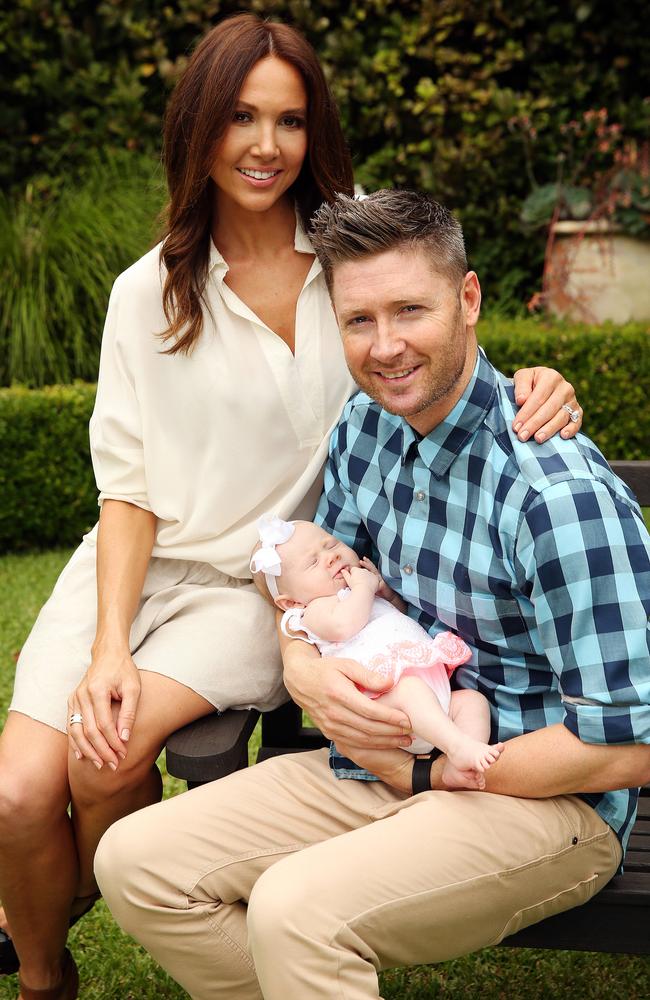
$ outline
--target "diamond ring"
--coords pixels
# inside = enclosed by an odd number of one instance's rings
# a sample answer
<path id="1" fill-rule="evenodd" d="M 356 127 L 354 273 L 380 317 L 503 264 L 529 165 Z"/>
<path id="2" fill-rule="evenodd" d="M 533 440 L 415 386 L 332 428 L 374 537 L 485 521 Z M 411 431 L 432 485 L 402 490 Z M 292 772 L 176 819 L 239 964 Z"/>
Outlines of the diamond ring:
<path id="1" fill-rule="evenodd" d="M 72 714 L 69 721 L 70 725 L 77 724 L 83 724 L 83 719 L 81 713 L 76 712 Z"/>
<path id="2" fill-rule="evenodd" d="M 571 421 L 575 423 L 579 421 L 580 417 L 580 411 L 577 409 L 573 409 L 566 403 L 562 405 L 562 409 L 567 412 Z"/>

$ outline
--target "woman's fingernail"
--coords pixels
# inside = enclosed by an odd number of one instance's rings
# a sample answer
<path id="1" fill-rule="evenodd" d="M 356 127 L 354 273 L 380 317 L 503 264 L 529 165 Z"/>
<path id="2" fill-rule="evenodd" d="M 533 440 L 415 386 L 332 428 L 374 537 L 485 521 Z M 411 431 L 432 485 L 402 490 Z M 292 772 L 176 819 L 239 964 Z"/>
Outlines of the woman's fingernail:
<path id="1" fill-rule="evenodd" d="M 519 437 L 520 441 L 525 441 L 528 439 L 529 435 L 529 430 L 525 429 L 520 432 Z"/>
<path id="2" fill-rule="evenodd" d="M 407 748 L 411 746 L 412 740 L 410 739 L 404 739 L 400 741 L 400 745 L 403 747 Z"/>
<path id="3" fill-rule="evenodd" d="M 517 421 L 514 425 L 514 429 L 515 433 L 517 433 L 521 427 L 522 425 L 520 421 Z"/>
<path id="4" fill-rule="evenodd" d="M 77 749 L 76 751 L 75 749 L 74 754 L 77 760 L 81 760 L 81 754 Z"/>
<path id="5" fill-rule="evenodd" d="M 118 751 L 118 756 L 119 756 L 121 760 L 125 760 L 126 756 L 126 755 L 124 752 L 120 751 Z"/>
<path id="6" fill-rule="evenodd" d="M 93 760 L 93 763 L 95 767 L 99 770 L 103 769 L 102 768 L 102 763 L 97 760 Z"/>
<path id="7" fill-rule="evenodd" d="M 128 729 L 124 728 L 121 732 L 121 739 L 125 742 L 129 740 L 130 735 L 130 731 Z"/>
<path id="8" fill-rule="evenodd" d="M 535 437 L 539 444 L 546 440 L 546 434 L 542 432 Z"/>
<path id="9" fill-rule="evenodd" d="M 117 769 L 117 765 L 113 762 L 108 762 L 108 765 L 111 770 L 115 772 Z"/>

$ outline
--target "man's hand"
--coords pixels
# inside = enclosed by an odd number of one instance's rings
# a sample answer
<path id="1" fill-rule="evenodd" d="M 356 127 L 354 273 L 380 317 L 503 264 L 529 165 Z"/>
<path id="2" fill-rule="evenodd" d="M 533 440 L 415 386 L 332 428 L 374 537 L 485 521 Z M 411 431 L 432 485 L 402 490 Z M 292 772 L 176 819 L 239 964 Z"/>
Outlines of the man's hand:
<path id="1" fill-rule="evenodd" d="M 383 749 L 411 745 L 411 726 L 408 717 L 401 711 L 387 707 L 361 693 L 356 685 L 378 691 L 386 689 L 387 683 L 352 659 L 320 658 L 314 648 L 294 640 L 291 644 L 284 646 L 284 682 L 293 700 L 303 708 L 327 738 L 355 745 Z"/>
<path id="2" fill-rule="evenodd" d="M 338 752 L 351 760 L 360 767 L 369 771 L 385 783 L 396 790 L 408 796 L 412 795 L 412 778 L 414 755 L 402 749 L 378 749 L 357 746 L 337 740 L 336 745 Z"/>

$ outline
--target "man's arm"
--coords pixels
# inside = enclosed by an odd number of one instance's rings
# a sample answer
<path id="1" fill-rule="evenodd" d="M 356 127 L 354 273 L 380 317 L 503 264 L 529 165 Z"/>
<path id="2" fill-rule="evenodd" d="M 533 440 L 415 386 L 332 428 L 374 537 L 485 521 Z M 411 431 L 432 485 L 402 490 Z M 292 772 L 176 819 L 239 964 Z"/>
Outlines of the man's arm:
<path id="1" fill-rule="evenodd" d="M 383 690 L 386 684 L 377 674 L 367 670 L 354 660 L 334 658 L 321 658 L 317 649 L 299 640 L 289 639 L 279 631 L 279 639 L 284 665 L 284 682 L 293 700 L 304 709 L 326 737 L 335 741 L 350 742 L 357 746 L 391 748 L 410 745 L 411 724 L 404 712 L 382 705 L 380 701 L 370 699 L 358 690 L 357 684 L 372 690 Z"/>
<path id="2" fill-rule="evenodd" d="M 485 773 L 485 791 L 525 798 L 543 798 L 583 792 L 602 792 L 650 783 L 650 746 L 643 744 L 615 745 L 587 744 L 578 739 L 561 723 L 507 741 L 499 759 Z M 410 795 L 412 784 L 413 755 L 401 750 L 373 750 L 337 740 L 338 751 L 398 790 Z M 435 790 L 452 790 L 441 781 L 445 758 L 441 756 L 431 765 L 431 785 Z"/>

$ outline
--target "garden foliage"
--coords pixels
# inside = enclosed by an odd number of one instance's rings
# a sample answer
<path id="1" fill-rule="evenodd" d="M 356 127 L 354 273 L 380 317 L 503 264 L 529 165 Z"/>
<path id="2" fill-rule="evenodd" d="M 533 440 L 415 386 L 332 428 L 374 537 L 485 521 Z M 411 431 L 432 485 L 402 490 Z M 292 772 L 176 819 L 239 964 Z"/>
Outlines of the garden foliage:
<path id="1" fill-rule="evenodd" d="M 97 517 L 96 494 L 88 451 L 87 425 L 94 401 L 94 386 L 78 383 L 73 386 L 30 390 L 18 388 L 0 389 L 0 453 L 4 456 L 0 469 L 0 550 L 73 544 Z M 565 326 L 548 327 L 534 320 L 501 320 L 495 317 L 481 322 L 478 336 L 494 365 L 510 375 L 516 368 L 542 363 L 556 366 L 574 383 L 578 398 L 586 410 L 585 429 L 608 458 L 649 458 L 650 410 L 647 405 L 647 387 L 650 383 L 650 354 L 647 350 L 647 330 L 641 326 L 585 328 Z"/>
<path id="2" fill-rule="evenodd" d="M 115 277 L 151 246 L 157 217 L 164 202 L 162 175 L 150 158 L 121 152 L 102 159 L 95 151 L 80 182 L 63 184 L 56 197 L 44 201 L 28 187 L 25 196 L 10 198 L 0 194 L 0 386 L 18 382 L 30 386 L 96 379 L 103 322 L 109 291 Z"/>
<path id="3" fill-rule="evenodd" d="M 220 18 L 247 8 L 295 24 L 304 31 L 322 57 L 342 113 L 356 165 L 357 180 L 369 188 L 391 185 L 424 187 L 461 214 L 472 255 L 491 297 L 520 303 L 536 285 L 543 255 L 543 236 L 522 237 L 517 216 L 527 191 L 522 144 L 511 123 L 528 115 L 537 129 L 541 184 L 556 177 L 554 138 L 560 125 L 588 108 L 605 106 L 631 137 L 638 133 L 643 101 L 650 93 L 650 41 L 645 0 L 629 0 L 620 14 L 608 0 L 352 0 L 344 5 L 337 0 L 129 0 L 15 0 L 0 11 L 0 180 L 15 190 L 29 181 L 34 192 L 50 195 L 69 178 L 83 173 L 92 151 L 129 150 L 158 151 L 161 115 L 167 94 L 197 38 Z"/>
<path id="4" fill-rule="evenodd" d="M 0 541 L 0 552 L 17 548 L 48 547 L 73 544 L 95 521 L 97 514 L 97 498 L 88 450 L 88 423 L 94 402 L 95 390 L 93 385 L 78 383 L 71 386 L 53 386 L 38 390 L 20 388 L 0 389 Z"/>

